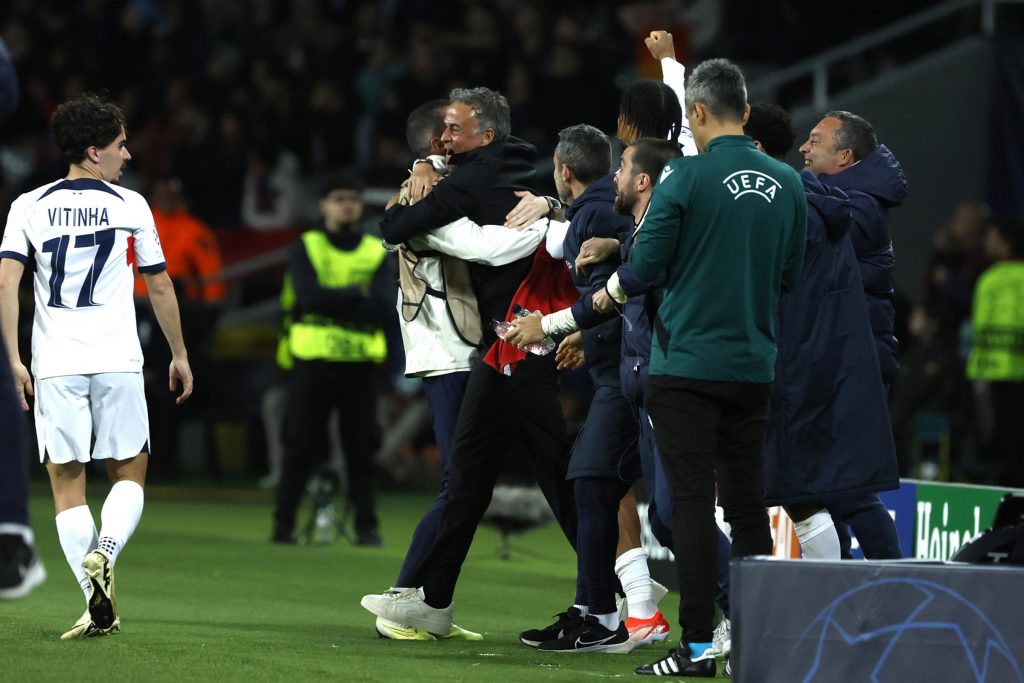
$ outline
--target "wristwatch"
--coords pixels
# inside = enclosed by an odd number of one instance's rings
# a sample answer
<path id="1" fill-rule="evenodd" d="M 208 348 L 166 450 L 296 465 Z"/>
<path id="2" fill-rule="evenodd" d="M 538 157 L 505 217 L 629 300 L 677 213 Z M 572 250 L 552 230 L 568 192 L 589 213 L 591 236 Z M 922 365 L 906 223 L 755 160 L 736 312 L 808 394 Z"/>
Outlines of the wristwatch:
<path id="1" fill-rule="evenodd" d="M 562 205 L 560 201 L 553 197 L 545 196 L 544 198 L 547 203 L 548 207 L 548 212 L 545 217 L 549 219 L 553 217 L 554 213 L 562 209 Z"/>

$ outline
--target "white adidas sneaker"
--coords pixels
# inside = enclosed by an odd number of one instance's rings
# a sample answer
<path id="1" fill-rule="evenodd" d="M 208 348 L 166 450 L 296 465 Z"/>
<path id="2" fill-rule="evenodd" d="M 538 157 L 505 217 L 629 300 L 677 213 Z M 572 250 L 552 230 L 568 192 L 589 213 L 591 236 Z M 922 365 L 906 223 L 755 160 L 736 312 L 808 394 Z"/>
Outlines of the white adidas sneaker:
<path id="1" fill-rule="evenodd" d="M 727 657 L 731 651 L 731 621 L 727 618 L 723 618 L 716 628 L 714 629 L 712 641 L 712 646 L 718 657 Z"/>

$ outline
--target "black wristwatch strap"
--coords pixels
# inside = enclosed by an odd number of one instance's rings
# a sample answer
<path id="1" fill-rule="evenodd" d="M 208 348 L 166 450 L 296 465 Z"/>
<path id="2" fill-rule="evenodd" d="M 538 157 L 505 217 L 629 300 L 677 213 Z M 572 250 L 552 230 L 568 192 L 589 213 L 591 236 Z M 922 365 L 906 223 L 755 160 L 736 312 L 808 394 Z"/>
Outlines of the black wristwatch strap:
<path id="1" fill-rule="evenodd" d="M 544 198 L 548 205 L 548 212 L 545 218 L 552 218 L 555 212 L 562 209 L 562 205 L 560 201 L 553 197 L 545 196 Z"/>

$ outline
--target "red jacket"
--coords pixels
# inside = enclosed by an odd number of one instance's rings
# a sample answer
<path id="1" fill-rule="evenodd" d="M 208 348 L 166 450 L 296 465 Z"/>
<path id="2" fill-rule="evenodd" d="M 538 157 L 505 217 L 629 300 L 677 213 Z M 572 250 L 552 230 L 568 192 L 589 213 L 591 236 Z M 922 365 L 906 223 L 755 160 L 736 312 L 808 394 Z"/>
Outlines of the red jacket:
<path id="1" fill-rule="evenodd" d="M 542 243 L 536 252 L 531 268 L 516 292 L 506 313 L 506 320 L 514 319 L 513 308 L 518 305 L 532 312 L 537 310 L 542 314 L 547 314 L 570 307 L 578 299 L 579 294 L 564 263 L 551 257 Z M 485 355 L 484 362 L 503 374 L 512 374 L 517 363 L 525 358 L 527 353 L 499 339 L 490 348 Z"/>

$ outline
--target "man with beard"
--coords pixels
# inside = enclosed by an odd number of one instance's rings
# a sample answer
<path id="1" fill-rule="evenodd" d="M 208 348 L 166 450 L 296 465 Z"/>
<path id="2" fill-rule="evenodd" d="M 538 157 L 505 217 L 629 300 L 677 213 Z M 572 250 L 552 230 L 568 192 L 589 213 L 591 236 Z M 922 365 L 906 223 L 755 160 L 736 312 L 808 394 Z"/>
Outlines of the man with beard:
<path id="1" fill-rule="evenodd" d="M 562 335 L 582 328 L 586 362 L 596 390 L 587 417 L 570 457 L 569 477 L 574 480 L 580 526 L 578 536 L 578 565 L 582 592 L 576 596 L 575 604 L 547 628 L 529 630 L 520 635 L 522 643 L 547 651 L 582 651 L 627 652 L 634 646 L 667 639 L 669 627 L 652 599 L 642 614 L 632 607 L 627 624 L 620 621 L 615 605 L 616 576 L 614 571 L 619 503 L 639 474 L 636 445 L 637 425 L 619 384 L 620 324 L 616 316 L 594 311 L 590 303 L 593 292 L 602 288 L 619 261 L 607 260 L 584 272 L 574 270 L 574 263 L 584 241 L 596 237 L 625 240 L 632 223 L 613 212 L 614 181 L 610 171 L 611 151 L 607 138 L 596 128 L 583 124 L 561 130 L 554 156 L 554 181 L 570 222 L 561 250 L 567 267 L 576 274 L 575 281 L 580 297 L 571 307 L 540 317 L 531 316 L 517 320 L 505 341 L 521 345 L 531 344 L 549 335 Z"/>

